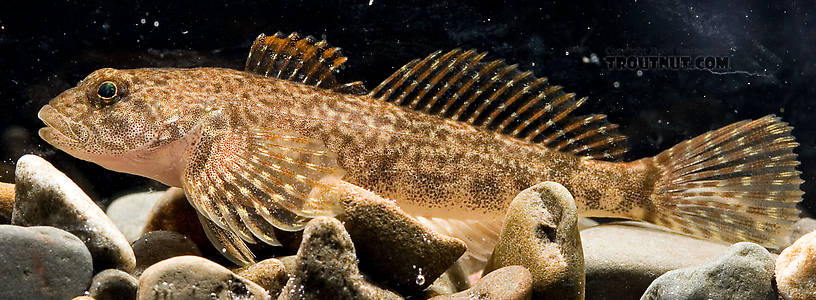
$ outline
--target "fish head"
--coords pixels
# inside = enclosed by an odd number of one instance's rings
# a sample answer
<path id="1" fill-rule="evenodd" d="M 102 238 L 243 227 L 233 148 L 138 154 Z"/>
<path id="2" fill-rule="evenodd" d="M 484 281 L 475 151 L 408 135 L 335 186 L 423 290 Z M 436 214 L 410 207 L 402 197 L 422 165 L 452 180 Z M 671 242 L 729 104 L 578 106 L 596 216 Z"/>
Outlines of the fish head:
<path id="1" fill-rule="evenodd" d="M 93 162 L 112 170 L 150 177 L 161 181 L 164 171 L 146 170 L 140 164 L 165 159 L 178 158 L 192 141 L 184 139 L 206 112 L 205 105 L 201 104 L 202 93 L 191 87 L 190 80 L 194 75 L 179 69 L 140 69 L 122 70 L 106 68 L 95 71 L 79 82 L 77 86 L 64 91 L 53 99 L 38 112 L 38 116 L 47 126 L 39 130 L 40 137 L 51 145 L 77 158 Z"/>

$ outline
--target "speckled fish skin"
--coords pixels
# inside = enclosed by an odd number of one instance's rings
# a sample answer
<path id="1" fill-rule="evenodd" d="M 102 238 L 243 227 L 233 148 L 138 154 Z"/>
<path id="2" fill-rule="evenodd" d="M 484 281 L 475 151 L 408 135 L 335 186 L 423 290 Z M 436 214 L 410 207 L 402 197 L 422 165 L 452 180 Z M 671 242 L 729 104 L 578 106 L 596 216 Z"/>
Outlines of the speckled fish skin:
<path id="1" fill-rule="evenodd" d="M 118 166 L 125 163 L 117 154 L 147 148 L 160 153 L 163 147 L 181 139 L 211 111 L 226 111 L 233 126 L 261 125 L 268 127 L 289 129 L 324 142 L 327 147 L 338 155 L 339 163 L 346 172 L 343 179 L 398 202 L 405 211 L 428 216 L 445 216 L 454 215 L 478 219 L 501 216 L 509 202 L 520 191 L 541 181 L 561 182 L 573 191 L 584 215 L 617 216 L 641 206 L 649 191 L 641 188 L 623 192 L 618 188 L 637 187 L 648 172 L 647 162 L 619 164 L 581 159 L 573 154 L 553 151 L 535 144 L 526 143 L 498 134 L 482 131 L 459 122 L 441 119 L 365 97 L 342 94 L 310 86 L 229 69 L 211 68 L 189 69 L 140 69 L 126 70 L 104 69 L 94 72 L 75 89 L 67 91 L 52 101 L 52 107 L 64 115 L 78 115 L 90 124 L 117 124 L 117 126 L 83 126 L 95 138 L 85 140 L 94 142 L 83 148 L 65 149 L 70 153 L 116 170 L 154 178 L 168 185 L 180 187 L 184 163 L 163 167 L 164 171 L 150 173 Z M 127 114 L 103 116 L 95 108 L 76 101 L 64 101 L 95 87 L 86 83 L 97 83 L 105 79 L 115 79 L 128 85 L 129 99 L 118 103 L 128 105 L 116 111 Z M 631 194 L 636 201 L 608 201 L 601 203 L 600 199 L 614 199 L 625 193 Z M 152 157 L 127 165 L 148 165 Z M 176 155 L 183 154 L 190 147 L 181 147 Z M 60 148 L 60 139 L 49 139 Z"/>
<path id="2" fill-rule="evenodd" d="M 48 126 L 39 131 L 44 140 L 76 157 L 97 163 L 108 169 L 145 176 L 172 186 L 185 187 L 188 194 L 211 202 L 191 200 L 202 215 L 230 233 L 246 231 L 235 219 L 254 226 L 241 237 L 249 242 L 264 229 L 250 218 L 257 212 L 278 228 L 299 229 L 299 218 L 314 215 L 300 210 L 304 204 L 287 205 L 238 184 L 229 183 L 231 178 L 260 188 L 257 177 L 275 181 L 275 173 L 257 167 L 267 162 L 237 164 L 242 155 L 254 156 L 251 139 L 242 140 L 239 135 L 216 139 L 216 132 L 233 133 L 249 128 L 264 128 L 315 141 L 325 147 L 311 152 L 295 147 L 269 146 L 330 159 L 320 163 L 298 163 L 317 173 L 313 177 L 293 175 L 292 185 L 285 186 L 289 194 L 308 193 L 309 188 L 329 173 L 395 201 L 409 214 L 431 218 L 481 220 L 502 219 L 507 205 L 520 191 L 543 181 L 556 181 L 571 190 L 581 216 L 617 217 L 644 220 L 697 236 L 729 241 L 748 240 L 779 247 L 799 212 L 794 206 L 801 198 L 799 172 L 793 168 L 799 164 L 792 150 L 797 145 L 790 133 L 790 127 L 774 116 L 739 122 L 680 144 L 656 156 L 631 162 L 606 162 L 556 150 L 538 143 L 376 99 L 372 96 L 341 93 L 330 89 L 236 70 L 218 68 L 117 70 L 108 68 L 93 72 L 76 87 L 63 92 L 42 109 L 38 115 Z M 115 83 L 116 98 L 105 99 L 99 95 L 101 83 Z M 213 191 L 209 186 L 196 186 L 199 174 L 222 190 Z M 241 195 L 263 198 L 255 203 L 242 199 Z M 299 182 L 305 184 L 303 191 L 295 191 Z M 280 136 L 264 130 L 261 136 Z M 342 173 L 332 171 L 334 161 Z M 280 162 L 296 163 L 284 156 Z M 281 164 L 268 164 L 278 171 Z"/>

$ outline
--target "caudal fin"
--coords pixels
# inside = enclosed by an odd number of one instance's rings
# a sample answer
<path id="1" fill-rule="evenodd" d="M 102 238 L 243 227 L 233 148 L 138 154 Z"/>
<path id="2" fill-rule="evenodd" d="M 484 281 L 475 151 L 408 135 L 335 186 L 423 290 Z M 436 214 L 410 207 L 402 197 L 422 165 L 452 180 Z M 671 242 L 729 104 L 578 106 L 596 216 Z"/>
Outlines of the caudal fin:
<path id="1" fill-rule="evenodd" d="M 687 234 L 730 242 L 749 241 L 771 248 L 780 248 L 788 244 L 794 222 L 800 217 L 796 204 L 802 199 L 800 172 L 794 168 L 800 164 L 793 150 L 798 144 L 791 134 L 792 128 L 772 114 L 756 120 L 738 122 L 681 143 L 651 158 L 661 172 L 651 196 L 657 209 L 654 222 Z"/>

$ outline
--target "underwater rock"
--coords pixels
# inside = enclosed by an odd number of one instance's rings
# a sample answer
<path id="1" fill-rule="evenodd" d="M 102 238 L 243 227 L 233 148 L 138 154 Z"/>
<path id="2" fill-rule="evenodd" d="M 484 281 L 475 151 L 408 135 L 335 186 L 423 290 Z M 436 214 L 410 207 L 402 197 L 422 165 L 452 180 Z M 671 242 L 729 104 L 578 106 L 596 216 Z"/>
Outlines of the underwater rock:
<path id="1" fill-rule="evenodd" d="M 781 299 L 816 299 L 816 232 L 812 232 L 800 238 L 792 245 L 782 251 L 776 261 L 775 266 L 775 273 L 778 291 L 779 295 Z"/>
<path id="2" fill-rule="evenodd" d="M 57 228 L 43 226 L 29 227 L 23 227 L 11 225 L 0 225 L 0 290 L 0 299 L 68 299 L 82 294 L 90 284 L 93 270 L 91 255 L 83 242 L 73 234 Z"/>
<path id="3" fill-rule="evenodd" d="M 723 252 L 729 246 L 716 242 L 702 240 L 678 234 L 654 225 L 638 222 L 627 221 L 604 224 L 581 231 L 586 277 L 587 299 L 637 299 L 642 295 L 654 279 L 669 271 L 701 264 Z"/>
<path id="4" fill-rule="evenodd" d="M 201 253 L 195 244 L 188 238 L 180 233 L 169 231 L 152 231 L 144 234 L 133 242 L 132 246 L 136 259 L 136 266 L 133 272 L 134 276 L 139 276 L 145 269 L 158 262 L 172 257 L 190 255 L 201 256 Z"/>
<path id="5" fill-rule="evenodd" d="M 707 263 L 697 266 L 670 271 L 657 278 L 648 288 L 640 299 L 777 299 L 772 287 L 772 282 L 774 274 L 774 262 L 770 253 L 764 248 L 756 244 L 747 242 L 741 242 L 731 246 L 724 253 Z"/>
<path id="6" fill-rule="evenodd" d="M 433 283 L 425 292 L 425 297 L 428 298 L 440 295 L 450 295 L 470 288 L 468 275 L 465 272 L 459 261 L 452 266 L 437 279 Z"/>
<path id="7" fill-rule="evenodd" d="M 129 274 L 117 269 L 109 269 L 101 272 L 94 276 L 89 290 L 88 295 L 98 300 L 135 300 L 137 295 L 138 279 Z"/>
<path id="8" fill-rule="evenodd" d="M 188 201 L 183 190 L 179 188 L 171 187 L 166 190 L 157 200 L 153 206 L 149 214 L 144 228 L 142 234 L 153 231 L 171 231 L 180 233 L 194 242 L 204 257 L 219 263 L 227 263 L 228 261 L 215 247 L 208 239 L 198 218 L 196 211 Z"/>
<path id="9" fill-rule="evenodd" d="M 592 219 L 588 218 L 580 217 L 582 218 L 578 218 L 578 222 L 577 223 L 579 231 L 582 230 L 599 225 L 599 222 L 596 221 Z"/>
<path id="10" fill-rule="evenodd" d="M 393 202 L 382 198 L 362 188 L 346 183 L 339 183 L 330 191 L 323 192 L 323 197 L 337 197 L 345 212 L 337 217 L 342 222 L 353 241 L 360 261 L 360 269 L 374 280 L 404 294 L 418 293 L 427 288 L 466 251 L 466 244 L 461 240 L 437 233 L 404 212 Z"/>
<path id="11" fill-rule="evenodd" d="M 139 192 L 120 197 L 112 201 L 108 206 L 106 212 L 108 216 L 127 239 L 131 243 L 141 235 L 148 217 L 154 204 L 164 193 L 162 192 Z"/>
<path id="12" fill-rule="evenodd" d="M 16 193 L 12 223 L 16 225 L 29 226 L 43 225 L 56 227 L 72 233 L 85 243 L 93 258 L 94 269 L 98 271 L 114 268 L 129 272 L 135 267 L 135 257 L 128 241 L 108 217 L 75 183 L 45 160 L 35 155 L 25 155 L 18 160 L 16 170 Z"/>
<path id="13" fill-rule="evenodd" d="M 153 231 L 160 231 L 160 230 L 177 232 L 182 234 L 193 240 L 201 250 L 206 246 L 212 247 L 199 221 L 196 211 L 188 201 L 183 190 L 179 188 L 171 187 L 164 192 L 156 201 L 149 212 L 145 225 L 141 234 Z"/>
<path id="14" fill-rule="evenodd" d="M 432 298 L 433 300 L 458 299 L 464 300 L 469 299 L 500 300 L 498 299 L 514 300 L 531 299 L 532 292 L 533 276 L 527 269 L 521 266 L 508 266 L 493 271 L 483 277 L 469 289 L 455 294 L 439 296 Z"/>
<path id="15" fill-rule="evenodd" d="M 15 193 L 15 185 L 12 183 L 8 183 L 0 182 L 0 224 L 8 224 L 11 222 L 11 218 L 13 210 Z"/>
<path id="16" fill-rule="evenodd" d="M 272 258 L 263 260 L 251 265 L 243 267 L 234 272 L 243 277 L 258 284 L 268 292 L 272 298 L 277 298 L 280 293 L 287 282 L 289 278 L 284 265 L 280 260 Z"/>
<path id="17" fill-rule="evenodd" d="M 280 295 L 278 299 L 403 299 L 399 296 L 365 281 L 357 266 L 357 257 L 355 253 L 355 247 L 349 235 L 339 221 L 333 218 L 320 217 L 310 221 L 305 227 L 301 246 L 298 252 L 295 269 Z"/>
<path id="18" fill-rule="evenodd" d="M 496 246 L 483 273 L 488 274 L 492 271 L 506 266 L 519 265 L 526 267 L 533 276 L 533 297 L 549 299 L 584 299 L 584 264 L 580 237 L 577 227 L 577 209 L 573 198 L 567 189 L 558 183 L 550 182 L 543 182 L 526 189 L 517 195 L 510 205 Z"/>
<path id="19" fill-rule="evenodd" d="M 272 299 L 262 287 L 242 277 L 235 274 L 221 265 L 201 257 L 193 256 L 182 256 L 171 258 L 157 263 L 145 270 L 139 280 L 138 299 L 145 300 L 155 299 L 170 300 L 177 299 L 181 300 L 186 299 Z"/>
<path id="20" fill-rule="evenodd" d="M 807 217 L 797 220 L 794 226 L 790 241 L 794 242 L 798 240 L 805 235 L 812 232 L 816 231 L 816 219 Z"/>

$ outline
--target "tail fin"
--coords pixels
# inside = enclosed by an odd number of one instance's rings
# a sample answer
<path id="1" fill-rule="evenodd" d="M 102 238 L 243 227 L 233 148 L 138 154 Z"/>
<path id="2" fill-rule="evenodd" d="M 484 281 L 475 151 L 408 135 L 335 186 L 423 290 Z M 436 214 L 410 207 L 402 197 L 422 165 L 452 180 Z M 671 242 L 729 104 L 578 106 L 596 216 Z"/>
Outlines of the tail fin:
<path id="1" fill-rule="evenodd" d="M 799 210 L 795 207 L 804 193 L 798 188 L 803 181 L 795 167 L 800 164 L 793 150 L 798 144 L 791 134 L 792 128 L 772 114 L 756 120 L 738 122 L 681 143 L 652 158 L 660 173 L 651 196 L 657 208 L 654 222 L 687 234 L 730 242 L 749 241 L 771 248 L 781 248 L 788 244 L 794 222 L 799 218 Z"/>

